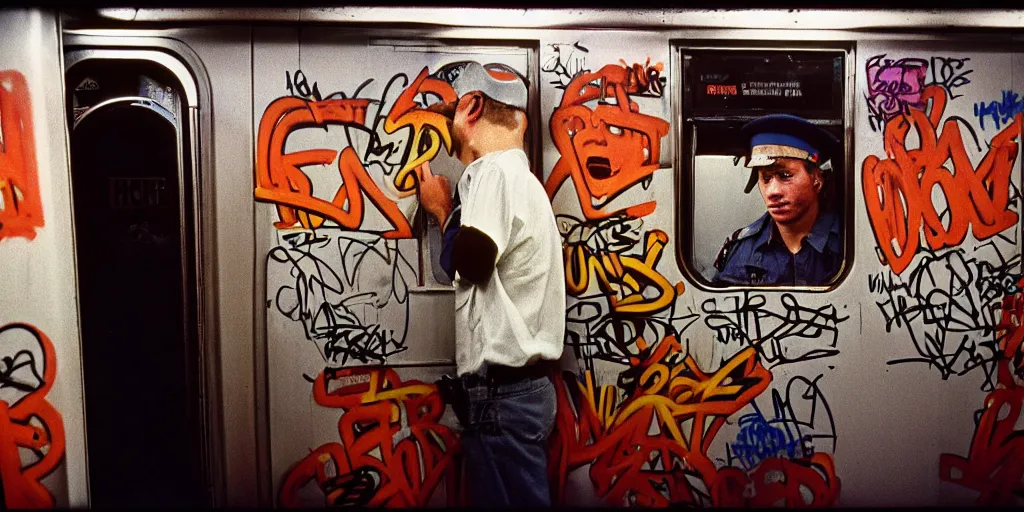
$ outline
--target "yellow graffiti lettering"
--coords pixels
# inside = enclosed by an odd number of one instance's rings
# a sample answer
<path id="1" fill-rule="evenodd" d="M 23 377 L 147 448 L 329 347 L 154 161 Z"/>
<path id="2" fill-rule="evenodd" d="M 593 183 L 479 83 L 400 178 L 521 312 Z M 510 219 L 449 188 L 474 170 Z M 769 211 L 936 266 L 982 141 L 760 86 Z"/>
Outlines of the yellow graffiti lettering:
<path id="1" fill-rule="evenodd" d="M 394 177 L 394 185 L 402 198 L 415 194 L 416 185 L 415 169 L 434 158 L 443 146 L 450 149 L 452 145 L 451 137 L 448 126 L 448 120 L 443 114 L 420 109 L 415 101 L 416 95 L 430 93 L 440 96 L 446 104 L 456 100 L 455 93 L 449 84 L 436 79 L 428 78 L 428 70 L 425 66 L 414 81 L 401 94 L 385 120 L 384 128 L 387 133 L 392 134 L 403 128 L 410 128 L 413 132 L 413 137 L 409 146 L 409 154 L 405 164 Z"/>

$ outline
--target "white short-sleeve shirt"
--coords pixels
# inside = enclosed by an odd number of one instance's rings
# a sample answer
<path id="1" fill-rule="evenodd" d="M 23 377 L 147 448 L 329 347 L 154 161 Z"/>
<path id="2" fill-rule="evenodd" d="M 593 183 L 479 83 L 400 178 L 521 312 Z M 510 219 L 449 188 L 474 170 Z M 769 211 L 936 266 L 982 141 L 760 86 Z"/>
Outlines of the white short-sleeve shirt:
<path id="1" fill-rule="evenodd" d="M 538 359 L 556 360 L 561 356 L 564 342 L 566 297 L 562 259 L 562 241 L 548 197 L 538 178 L 531 173 L 525 151 L 515 149 L 489 153 L 468 165 L 457 186 L 461 202 L 461 224 L 463 228 L 473 227 L 488 235 L 497 246 L 497 263 L 488 283 L 477 287 L 456 274 L 456 362 L 458 375 L 476 372 L 485 363 L 519 367 Z"/>

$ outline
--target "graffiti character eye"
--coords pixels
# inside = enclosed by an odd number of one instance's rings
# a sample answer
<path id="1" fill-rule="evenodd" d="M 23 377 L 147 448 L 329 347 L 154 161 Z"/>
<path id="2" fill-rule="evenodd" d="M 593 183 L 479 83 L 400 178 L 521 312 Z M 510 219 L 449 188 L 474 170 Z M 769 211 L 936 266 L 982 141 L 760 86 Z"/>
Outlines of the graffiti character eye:
<path id="1" fill-rule="evenodd" d="M 577 133 L 585 128 L 585 123 L 581 118 L 577 117 L 573 117 L 564 121 L 564 125 L 566 128 L 569 136 L 572 137 Z"/>
<path id="2" fill-rule="evenodd" d="M 611 125 L 609 125 L 608 128 L 609 133 L 613 135 L 622 135 L 623 133 L 623 129 L 619 127 Z"/>

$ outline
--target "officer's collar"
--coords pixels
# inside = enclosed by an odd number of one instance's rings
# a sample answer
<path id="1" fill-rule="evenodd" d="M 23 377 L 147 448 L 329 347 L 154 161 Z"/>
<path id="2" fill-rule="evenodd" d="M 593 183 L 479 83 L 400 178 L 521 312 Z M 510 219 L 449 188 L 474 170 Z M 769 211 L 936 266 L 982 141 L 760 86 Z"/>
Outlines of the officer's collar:
<path id="1" fill-rule="evenodd" d="M 821 213 L 806 238 L 807 242 L 819 253 L 824 253 L 826 247 L 832 252 L 839 252 L 839 217 L 834 211 L 826 210 Z M 762 217 L 761 222 L 762 229 L 759 237 L 754 246 L 760 248 L 774 241 L 783 244 L 775 222 L 767 211 Z M 838 235 L 833 238 L 832 234 Z"/>
<path id="2" fill-rule="evenodd" d="M 835 211 L 827 210 L 820 214 L 807 238 L 808 243 L 816 250 L 820 253 L 823 253 L 827 247 L 829 251 L 834 253 L 839 252 L 839 216 Z"/>

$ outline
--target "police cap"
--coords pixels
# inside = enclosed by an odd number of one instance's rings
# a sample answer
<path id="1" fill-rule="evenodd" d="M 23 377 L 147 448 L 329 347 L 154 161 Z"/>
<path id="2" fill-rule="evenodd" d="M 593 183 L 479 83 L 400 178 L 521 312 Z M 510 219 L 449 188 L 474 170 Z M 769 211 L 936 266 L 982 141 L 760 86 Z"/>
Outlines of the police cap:
<path id="1" fill-rule="evenodd" d="M 753 169 L 758 167 L 771 165 L 779 158 L 786 157 L 808 161 L 818 165 L 830 160 L 839 147 L 839 140 L 830 133 L 800 117 L 786 114 L 775 114 L 762 117 L 748 123 L 741 129 L 750 149 L 745 167 Z M 748 194 L 756 183 L 757 172 L 753 170 L 744 192 Z"/>

